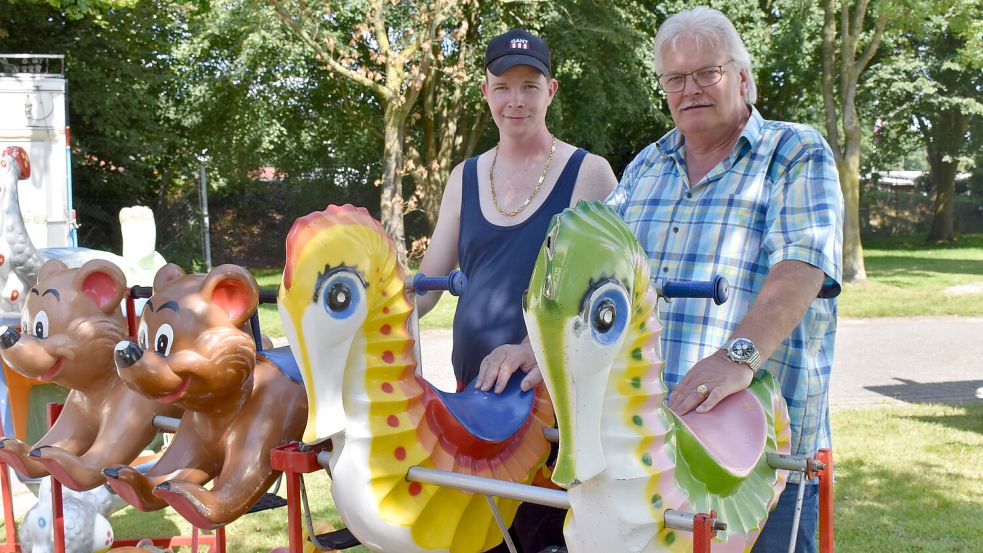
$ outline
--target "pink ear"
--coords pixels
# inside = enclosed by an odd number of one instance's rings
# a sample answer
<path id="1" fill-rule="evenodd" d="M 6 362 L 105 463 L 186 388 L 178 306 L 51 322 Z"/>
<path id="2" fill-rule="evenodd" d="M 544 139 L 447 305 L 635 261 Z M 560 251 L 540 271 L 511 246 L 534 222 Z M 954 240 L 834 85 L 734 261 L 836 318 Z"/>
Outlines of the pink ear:
<path id="1" fill-rule="evenodd" d="M 247 287 L 240 281 L 233 279 L 225 279 L 216 284 L 212 292 L 212 303 L 223 309 L 228 315 L 229 319 L 233 321 L 238 325 L 251 315 L 255 305 Z"/>
<path id="2" fill-rule="evenodd" d="M 73 285 L 76 290 L 87 296 L 105 313 L 110 313 L 119 308 L 119 304 L 125 292 L 125 277 L 120 269 L 109 261 L 95 259 L 87 262 L 80 267 L 73 280 Z"/>
<path id="3" fill-rule="evenodd" d="M 93 300 L 100 309 L 105 311 L 114 309 L 119 302 L 118 293 L 120 284 L 109 275 L 102 272 L 93 272 L 86 276 L 82 284 L 82 292 Z"/>

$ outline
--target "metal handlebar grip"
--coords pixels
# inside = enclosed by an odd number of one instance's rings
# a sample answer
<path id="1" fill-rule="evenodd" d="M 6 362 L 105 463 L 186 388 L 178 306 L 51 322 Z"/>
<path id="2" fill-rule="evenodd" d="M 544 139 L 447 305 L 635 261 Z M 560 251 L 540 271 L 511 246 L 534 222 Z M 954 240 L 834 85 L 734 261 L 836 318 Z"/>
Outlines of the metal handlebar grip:
<path id="1" fill-rule="evenodd" d="M 723 275 L 716 275 L 711 281 L 674 281 L 664 280 L 659 283 L 658 290 L 659 295 L 668 298 L 712 298 L 715 304 L 720 305 L 727 301 L 729 294 L 729 283 Z"/>
<path id="2" fill-rule="evenodd" d="M 133 285 L 129 290 L 131 298 L 150 298 L 153 294 L 153 288 L 148 286 Z"/>
<path id="3" fill-rule="evenodd" d="M 454 269 L 447 276 L 433 277 L 429 277 L 421 273 L 417 273 L 407 284 L 417 295 L 425 295 L 428 291 L 445 290 L 456 296 L 460 296 L 464 291 L 467 285 L 467 278 L 465 274 L 459 270 Z"/>

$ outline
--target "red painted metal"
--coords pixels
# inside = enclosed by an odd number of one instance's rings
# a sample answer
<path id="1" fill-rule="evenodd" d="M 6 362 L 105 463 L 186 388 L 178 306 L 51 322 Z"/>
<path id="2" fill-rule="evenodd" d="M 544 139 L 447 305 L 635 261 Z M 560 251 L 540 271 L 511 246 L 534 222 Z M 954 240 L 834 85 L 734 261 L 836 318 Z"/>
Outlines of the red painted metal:
<path id="1" fill-rule="evenodd" d="M 16 525 L 13 506 L 11 481 L 7 463 L 0 461 L 0 495 L 2 495 L 2 500 L 4 512 L 5 538 L 3 543 L 0 543 L 0 553 L 14 553 L 20 551 L 20 547 L 16 540 Z M 6 436 L 7 435 L 3 427 L 2 420 L 0 420 L 0 435 Z"/>
<path id="2" fill-rule="evenodd" d="M 711 553 L 711 541 L 716 535 L 716 531 L 714 527 L 717 514 L 715 510 L 709 514 L 701 513 L 694 515 L 693 524 L 693 553 Z"/>
<path id="3" fill-rule="evenodd" d="M 136 312 L 135 307 L 135 302 L 129 290 L 125 294 L 127 325 L 130 338 L 136 338 L 137 330 Z"/>
<path id="4" fill-rule="evenodd" d="M 63 508 L 62 491 L 62 487 L 59 481 L 52 477 L 51 480 L 51 495 L 52 507 L 53 529 L 53 543 L 55 553 L 65 553 L 65 537 Z"/>
<path id="5" fill-rule="evenodd" d="M 824 448 L 818 451 L 815 458 L 825 466 L 816 473 L 819 478 L 819 549 L 820 553 L 834 553 L 834 491 L 833 486 L 834 464 L 832 450 Z"/>
<path id="6" fill-rule="evenodd" d="M 302 519 L 303 514 L 300 502 L 300 480 L 302 474 L 314 472 L 323 469 L 317 461 L 317 453 L 330 448 L 330 442 L 326 442 L 320 446 L 310 447 L 298 442 L 294 442 L 271 449 L 271 465 L 273 470 L 282 471 L 287 484 L 288 535 L 289 553 L 303 553 L 304 545 Z"/>

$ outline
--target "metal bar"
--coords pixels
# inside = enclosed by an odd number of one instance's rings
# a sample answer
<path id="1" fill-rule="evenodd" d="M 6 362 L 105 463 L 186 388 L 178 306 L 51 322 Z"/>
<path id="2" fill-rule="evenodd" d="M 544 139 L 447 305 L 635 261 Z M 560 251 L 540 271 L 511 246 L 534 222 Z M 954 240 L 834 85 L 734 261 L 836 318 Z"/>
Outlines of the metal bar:
<path id="1" fill-rule="evenodd" d="M 178 418 L 160 415 L 156 415 L 153 419 L 152 423 L 155 428 L 162 431 L 175 433 L 180 423 L 180 419 Z"/>
<path id="2" fill-rule="evenodd" d="M 559 443 L 559 432 L 557 428 L 544 428 L 543 433 L 546 440 L 552 443 Z"/>
<path id="3" fill-rule="evenodd" d="M 207 184 L 206 166 L 204 162 L 200 162 L 199 167 L 200 204 L 202 215 L 202 234 L 203 250 L 206 266 L 206 270 L 210 272 L 212 268 L 210 240 L 210 225 L 208 209 Z"/>
<path id="4" fill-rule="evenodd" d="M 135 339 L 137 332 L 137 327 L 135 307 L 135 302 L 131 293 L 127 293 L 125 297 L 126 307 L 126 315 L 129 337 Z"/>
<path id="5" fill-rule="evenodd" d="M 224 526 L 217 528 L 214 535 L 215 543 L 215 546 L 211 549 L 216 550 L 216 553 L 226 553 L 226 540 L 225 527 Z"/>
<path id="6" fill-rule="evenodd" d="M 812 461 L 814 470 L 822 470 L 823 466 L 822 462 L 809 457 L 794 455 L 788 455 L 771 452 L 766 453 L 767 462 L 771 468 L 800 472 L 809 472 L 809 462 Z"/>
<path id="7" fill-rule="evenodd" d="M 55 553 L 65 553 L 65 533 L 63 507 L 62 488 L 60 482 L 51 476 L 51 495 L 52 507 L 53 529 L 53 543 Z"/>
<path id="8" fill-rule="evenodd" d="M 664 511 L 664 525 L 669 528 L 693 532 L 695 527 L 694 519 L 697 515 L 694 513 L 671 509 Z M 712 526 L 712 530 L 719 531 L 726 530 L 727 526 L 725 522 L 714 520 Z"/>
<path id="9" fill-rule="evenodd" d="M 502 517 L 499 510 L 492 497 L 486 495 L 485 497 L 489 505 L 493 515 L 503 536 L 503 539 L 510 553 L 517 553 L 517 551 Z"/>
<path id="10" fill-rule="evenodd" d="M 789 542 L 788 553 L 795 553 L 795 549 L 800 521 L 805 488 L 807 478 L 802 478 L 799 482 L 796 501 L 793 516 L 793 520 Z"/>
<path id="11" fill-rule="evenodd" d="M 530 485 L 503 481 L 494 479 L 456 473 L 417 466 L 413 466 L 408 470 L 406 478 L 408 481 L 435 484 L 465 491 L 498 497 L 511 499 L 564 509 L 570 509 L 569 500 L 565 491 L 553 490 Z"/>
<path id="12" fill-rule="evenodd" d="M 831 449 L 823 448 L 817 454 L 817 464 L 820 463 L 824 466 L 819 471 L 820 485 L 819 494 L 819 553 L 834 553 L 834 500 L 833 485 L 834 463 Z"/>
<path id="13" fill-rule="evenodd" d="M 302 515 L 299 503 L 300 499 L 300 474 L 293 471 L 284 472 L 287 481 L 288 537 L 289 553 L 303 553 L 304 544 L 301 517 Z"/>
<path id="14" fill-rule="evenodd" d="M 715 521 L 716 513 L 717 512 L 713 511 L 709 514 L 703 513 L 698 514 L 693 517 L 694 530 L 693 531 L 693 553 L 711 553 L 711 546 L 712 540 L 716 533 L 713 526 Z"/>

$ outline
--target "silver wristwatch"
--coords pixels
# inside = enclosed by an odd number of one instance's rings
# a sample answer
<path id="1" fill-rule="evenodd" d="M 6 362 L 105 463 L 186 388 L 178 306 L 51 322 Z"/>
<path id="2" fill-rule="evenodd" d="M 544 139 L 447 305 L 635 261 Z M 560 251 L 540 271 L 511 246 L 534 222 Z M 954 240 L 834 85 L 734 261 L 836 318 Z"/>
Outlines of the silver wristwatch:
<path id="1" fill-rule="evenodd" d="M 729 343 L 726 347 L 726 354 L 728 359 L 733 362 L 746 365 L 752 370 L 754 376 L 758 376 L 760 370 L 762 369 L 763 361 L 756 347 L 752 341 L 746 338 L 736 338 Z"/>

